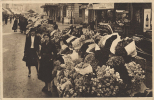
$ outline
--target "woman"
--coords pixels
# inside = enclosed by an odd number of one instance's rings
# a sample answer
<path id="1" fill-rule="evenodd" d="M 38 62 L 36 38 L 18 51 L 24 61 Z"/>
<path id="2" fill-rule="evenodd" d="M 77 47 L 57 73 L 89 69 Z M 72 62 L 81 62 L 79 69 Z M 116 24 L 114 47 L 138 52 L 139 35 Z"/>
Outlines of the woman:
<path id="1" fill-rule="evenodd" d="M 14 23 L 12 29 L 13 30 L 15 31 L 13 32 L 17 32 L 18 20 L 19 19 L 15 18 Z"/>
<path id="2" fill-rule="evenodd" d="M 48 34 L 44 34 L 43 39 L 44 37 L 45 42 L 43 42 L 41 46 L 40 59 L 40 65 L 38 79 L 43 80 L 41 81 L 45 82 L 45 85 L 42 90 L 44 92 L 49 92 L 50 90 L 50 84 L 53 78 L 52 76 L 53 64 L 53 60 L 56 56 L 57 54 L 55 45 L 50 41 L 50 35 Z"/>
<path id="3" fill-rule="evenodd" d="M 24 52 L 27 58 L 26 59 L 26 65 L 28 68 L 29 72 L 28 77 L 32 76 L 31 75 L 31 66 L 35 66 L 38 74 L 38 58 L 37 54 L 39 50 L 39 42 L 40 42 L 38 37 L 36 36 L 35 35 L 35 29 L 33 28 L 31 28 L 30 33 L 30 35 L 26 37 L 25 47 L 25 51 Z"/>
<path id="4" fill-rule="evenodd" d="M 61 48 L 61 45 L 60 44 L 62 40 L 61 40 L 59 36 L 61 33 L 57 31 L 52 35 L 53 39 L 52 37 L 51 40 L 55 45 L 56 47 L 56 51 L 59 52 Z"/>

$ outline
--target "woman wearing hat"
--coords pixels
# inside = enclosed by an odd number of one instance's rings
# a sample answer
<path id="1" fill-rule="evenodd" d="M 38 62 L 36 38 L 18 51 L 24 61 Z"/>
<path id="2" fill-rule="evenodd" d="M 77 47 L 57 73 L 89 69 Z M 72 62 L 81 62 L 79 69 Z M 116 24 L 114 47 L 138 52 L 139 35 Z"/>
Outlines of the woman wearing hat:
<path id="1" fill-rule="evenodd" d="M 37 53 L 39 50 L 39 43 L 40 43 L 39 39 L 35 34 L 35 29 L 33 28 L 31 28 L 30 33 L 30 35 L 26 37 L 25 48 L 24 53 L 26 57 L 26 65 L 28 68 L 29 72 L 28 77 L 32 76 L 31 75 L 31 66 L 35 66 L 38 73 L 38 61 L 37 56 L 38 58 Z"/>
<path id="2" fill-rule="evenodd" d="M 45 82 L 45 85 L 42 90 L 43 92 L 47 92 L 51 91 L 50 88 L 51 90 L 50 84 L 51 86 L 51 81 L 53 80 L 52 73 L 53 67 L 54 69 L 53 65 L 53 61 L 57 55 L 56 48 L 54 44 L 50 41 L 50 35 L 48 34 L 44 34 L 43 37 L 45 41 L 45 43 L 44 41 L 41 45 L 40 60 L 40 65 L 38 79 L 43 80 L 41 81 Z"/>

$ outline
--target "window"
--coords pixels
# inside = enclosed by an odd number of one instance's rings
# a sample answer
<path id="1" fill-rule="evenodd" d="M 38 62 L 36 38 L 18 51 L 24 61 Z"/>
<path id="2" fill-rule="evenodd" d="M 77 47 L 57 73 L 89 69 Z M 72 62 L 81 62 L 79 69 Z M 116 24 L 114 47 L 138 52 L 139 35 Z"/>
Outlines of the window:
<path id="1" fill-rule="evenodd" d="M 82 10 L 80 5 L 79 8 L 79 17 L 82 17 Z"/>
<path id="2" fill-rule="evenodd" d="M 66 6 L 64 6 L 63 9 L 63 17 L 66 17 Z"/>

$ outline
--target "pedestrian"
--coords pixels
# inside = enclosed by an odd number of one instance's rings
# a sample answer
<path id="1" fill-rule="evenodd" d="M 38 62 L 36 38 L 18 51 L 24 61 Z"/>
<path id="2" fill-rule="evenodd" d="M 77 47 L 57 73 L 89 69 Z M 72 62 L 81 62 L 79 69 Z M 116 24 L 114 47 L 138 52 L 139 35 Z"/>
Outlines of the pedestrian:
<path id="1" fill-rule="evenodd" d="M 53 20 L 51 16 L 49 16 L 48 23 L 49 24 L 53 24 Z"/>
<path id="2" fill-rule="evenodd" d="M 15 31 L 13 32 L 17 32 L 18 22 L 18 18 L 16 17 L 14 21 L 14 23 L 12 29 L 13 30 Z"/>
<path id="3" fill-rule="evenodd" d="M 9 15 L 6 15 L 5 18 L 5 23 L 7 26 L 8 16 Z"/>
<path id="4" fill-rule="evenodd" d="M 56 22 L 53 22 L 53 26 L 54 30 L 57 30 L 58 28 L 58 24 L 57 26 Z"/>
<path id="5" fill-rule="evenodd" d="M 23 23 L 21 29 L 24 34 L 26 34 L 26 28 L 28 24 L 28 22 L 26 18 L 24 16 L 23 21 Z"/>
<path id="6" fill-rule="evenodd" d="M 26 55 L 26 66 L 27 66 L 29 71 L 28 76 L 29 78 L 31 75 L 31 66 L 35 66 L 38 74 L 38 59 L 39 45 L 40 42 L 39 39 L 35 34 L 35 29 L 33 28 L 31 28 L 30 33 L 30 35 L 26 37 L 25 48 L 24 54 Z"/>
<path id="7" fill-rule="evenodd" d="M 10 25 L 12 22 L 12 16 L 10 16 Z"/>
<path id="8" fill-rule="evenodd" d="M 52 75 L 52 71 L 54 67 L 53 66 L 53 61 L 57 54 L 55 45 L 50 41 L 50 35 L 48 34 L 44 34 L 43 39 L 44 37 L 45 43 L 44 41 L 41 45 L 40 60 L 40 65 L 38 79 L 43 80 L 41 81 L 45 82 L 45 85 L 42 90 L 44 92 L 51 93 L 51 82 L 53 79 Z"/>
<path id="9" fill-rule="evenodd" d="M 90 27 L 90 29 L 94 31 L 94 27 L 95 23 L 91 18 Z"/>
<path id="10" fill-rule="evenodd" d="M 20 16 L 19 20 L 19 24 L 21 33 L 25 32 L 24 33 L 25 35 L 26 32 L 26 27 L 28 24 L 28 22 L 26 18 L 22 16 Z"/>

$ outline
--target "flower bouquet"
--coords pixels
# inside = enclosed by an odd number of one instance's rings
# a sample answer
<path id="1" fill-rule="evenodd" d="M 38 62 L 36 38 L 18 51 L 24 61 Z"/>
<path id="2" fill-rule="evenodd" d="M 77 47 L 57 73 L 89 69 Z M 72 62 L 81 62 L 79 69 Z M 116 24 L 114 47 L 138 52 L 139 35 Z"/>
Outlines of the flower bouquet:
<path id="1" fill-rule="evenodd" d="M 121 40 L 123 41 L 118 42 L 117 46 L 115 48 L 115 54 L 118 56 L 125 56 L 129 55 L 133 57 L 137 55 L 135 43 L 133 40 L 133 39 L 127 37 L 124 39 Z"/>
<path id="2" fill-rule="evenodd" d="M 87 63 L 91 65 L 94 70 L 96 69 L 99 62 L 98 61 L 95 57 L 95 54 L 93 53 L 91 53 L 87 55 L 84 60 L 84 63 Z"/>
<path id="3" fill-rule="evenodd" d="M 133 60 L 132 62 L 125 64 L 126 68 L 127 68 L 128 74 L 131 78 L 131 83 L 132 83 L 130 87 L 131 88 L 131 92 L 133 92 L 138 91 L 141 87 L 141 83 L 144 81 L 145 77 L 145 73 L 143 69 L 142 69 L 140 64 L 136 64 Z"/>

